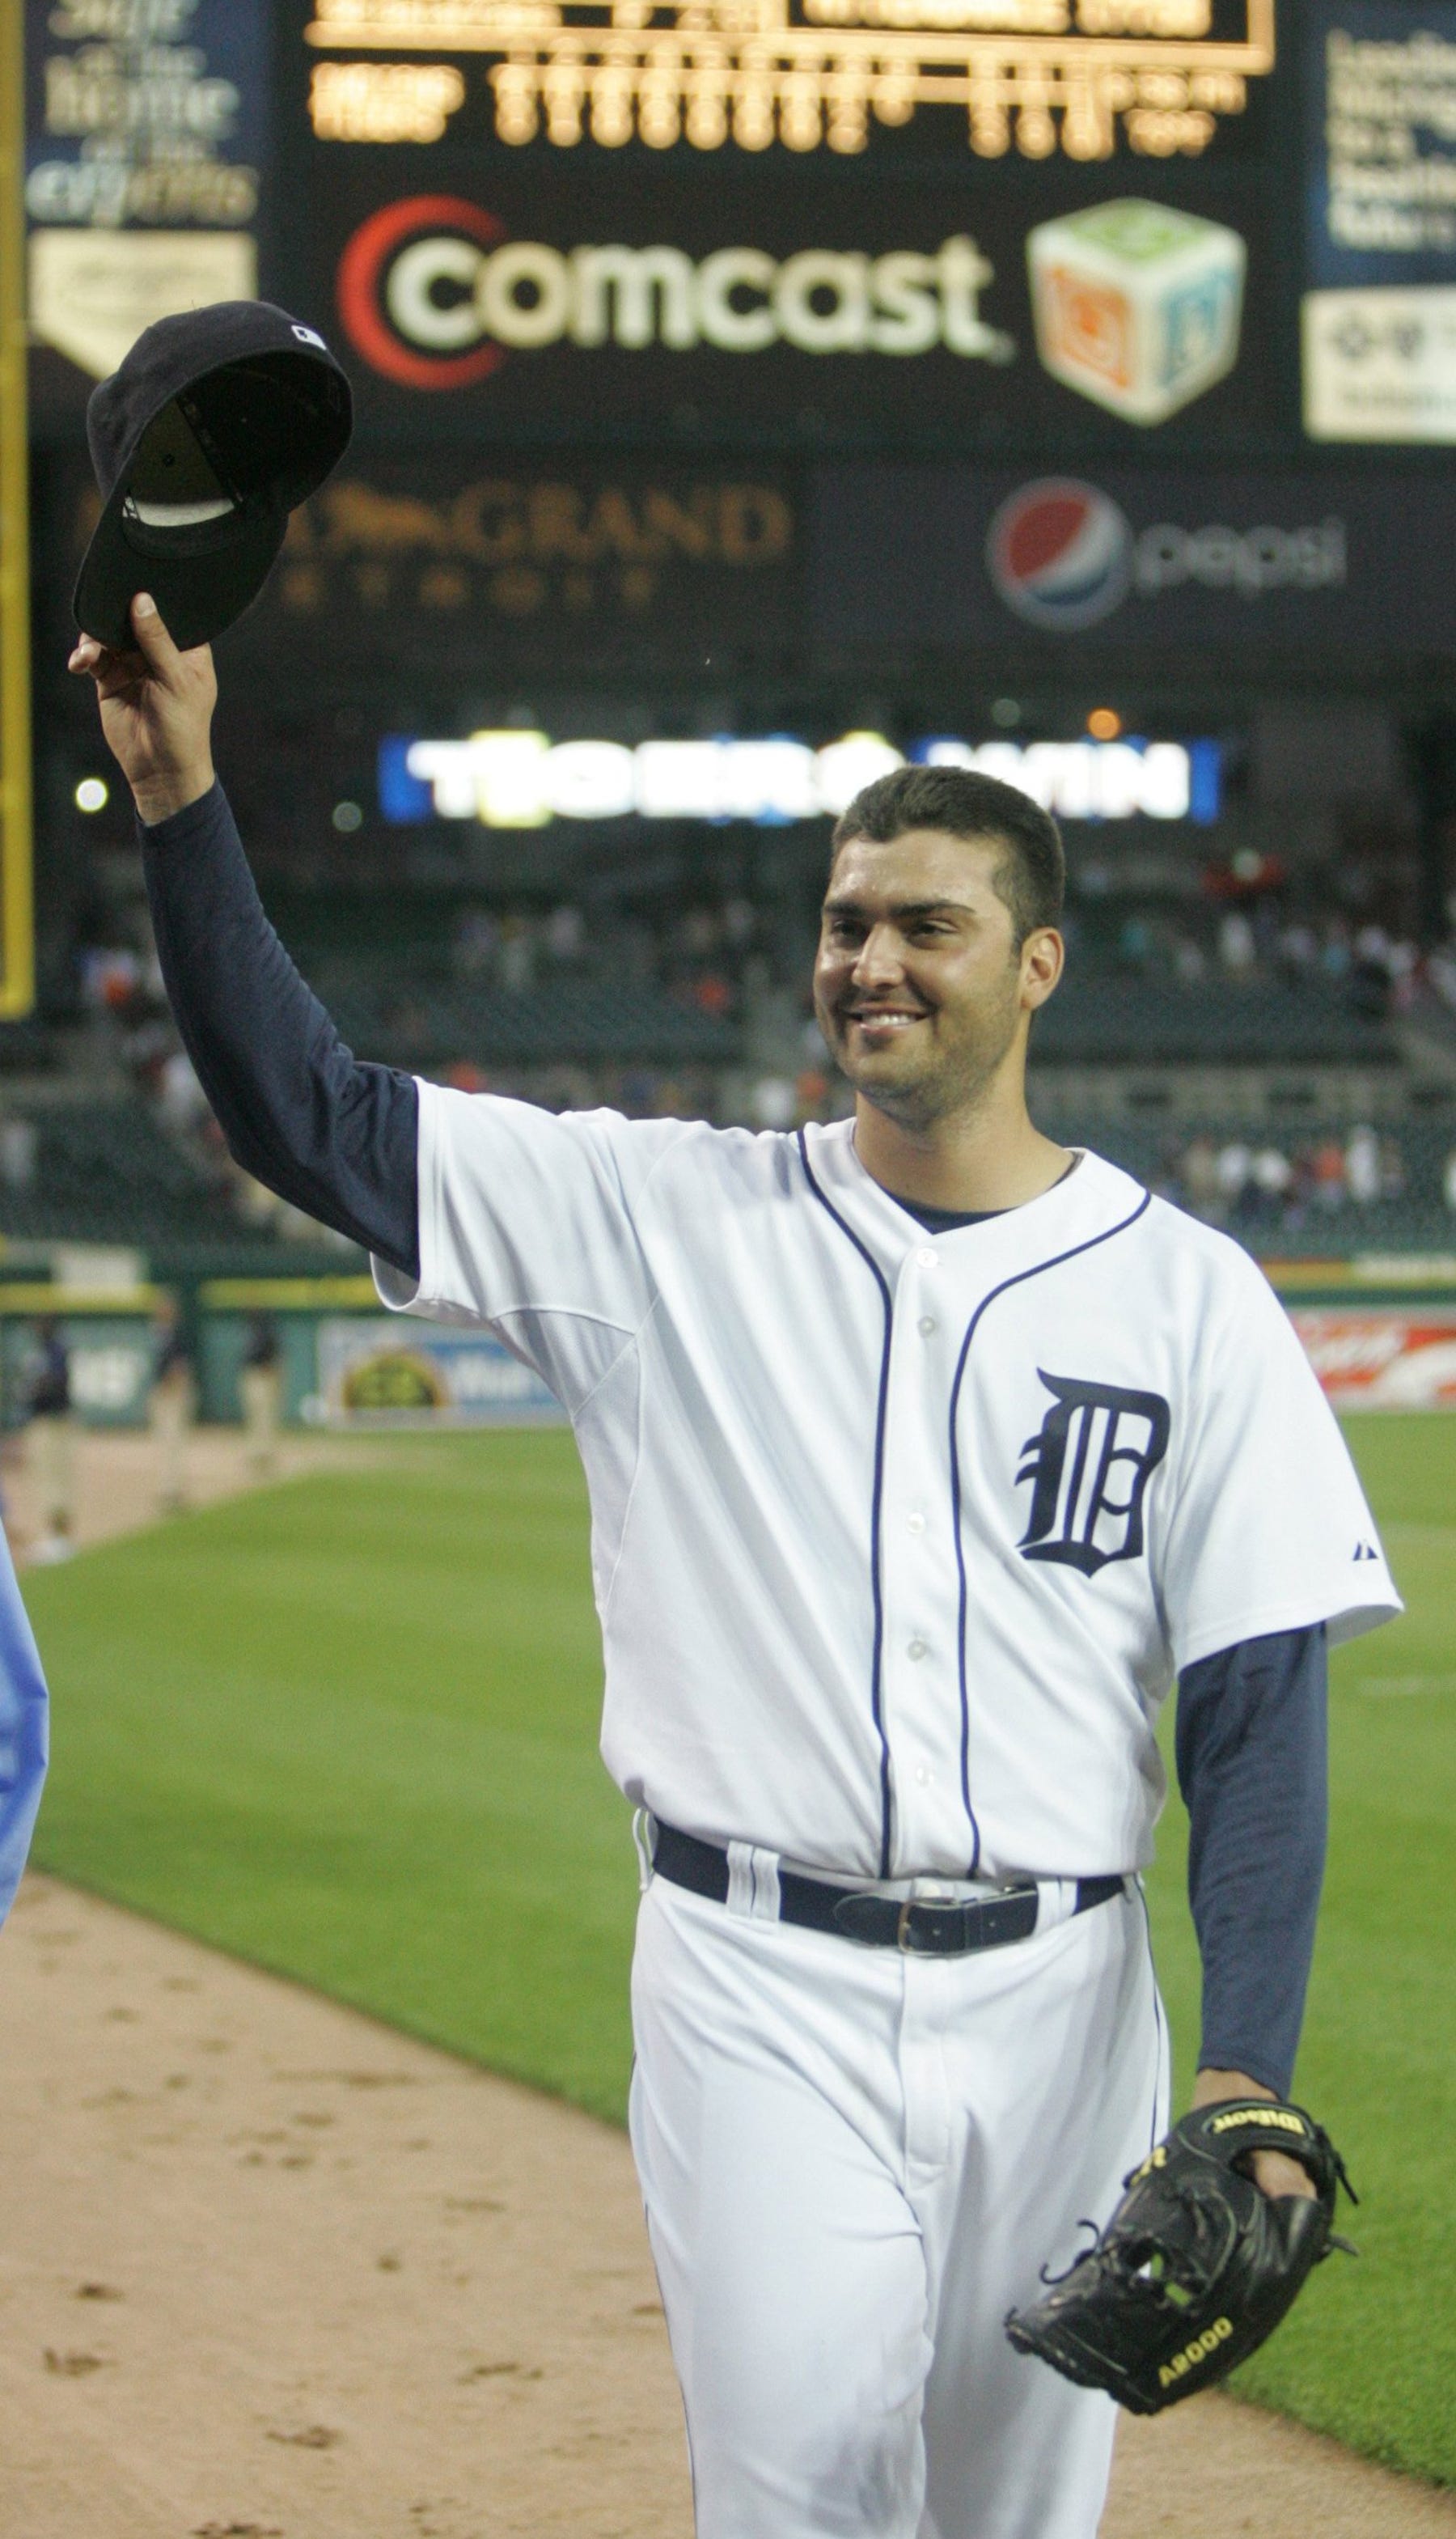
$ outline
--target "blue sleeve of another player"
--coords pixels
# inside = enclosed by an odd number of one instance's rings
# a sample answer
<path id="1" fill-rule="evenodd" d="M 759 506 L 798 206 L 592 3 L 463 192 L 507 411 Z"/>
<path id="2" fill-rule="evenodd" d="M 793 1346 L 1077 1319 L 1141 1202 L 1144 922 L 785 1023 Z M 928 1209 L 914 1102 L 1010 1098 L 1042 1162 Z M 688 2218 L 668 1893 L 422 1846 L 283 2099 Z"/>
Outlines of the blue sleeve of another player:
<path id="1" fill-rule="evenodd" d="M 1285 2096 L 1291 2083 L 1311 1961 L 1324 1864 L 1327 1824 L 1326 1645 L 1324 1624 L 1250 1639 L 1190 1666 L 1179 1679 L 1176 1723 L 1176 1770 L 1190 1817 L 1189 1895 L 1204 1965 L 1201 2068 L 1239 2070 Z"/>
<path id="2" fill-rule="evenodd" d="M 414 1279 L 420 1275 L 418 1205 L 418 1091 L 412 1076 L 356 1059 L 287 954 L 261 905 L 227 797 L 220 785 L 168 820 L 139 830 L 159 956 L 178 1030 L 235 1160 L 255 1178 L 309 1215 L 350 1237 Z"/>
<path id="3" fill-rule="evenodd" d="M 47 1691 L 34 1639 L 21 1597 L 9 1552 L 0 1534 L 0 1921 L 9 1910 L 23 1872 L 38 1808 L 47 1760 Z"/>

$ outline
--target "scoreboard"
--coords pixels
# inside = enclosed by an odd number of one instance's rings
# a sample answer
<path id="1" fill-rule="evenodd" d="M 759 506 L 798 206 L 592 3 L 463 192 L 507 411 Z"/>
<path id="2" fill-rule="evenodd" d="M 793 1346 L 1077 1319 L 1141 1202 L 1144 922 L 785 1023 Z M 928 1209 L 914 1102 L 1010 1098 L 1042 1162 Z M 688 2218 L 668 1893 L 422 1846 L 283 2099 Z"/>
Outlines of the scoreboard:
<path id="1" fill-rule="evenodd" d="M 206 299 L 263 290 L 343 338 L 358 375 L 364 442 L 594 443 L 624 447 L 1137 460 L 1145 454 L 1286 462 L 1324 444 L 1413 446 L 1456 442 L 1456 0 L 26 0 L 29 274 L 38 403 L 105 373 L 149 318 Z"/>
<path id="2" fill-rule="evenodd" d="M 26 0 L 32 410 L 43 436 L 77 445 L 85 396 L 146 322 L 172 309 L 257 291 L 321 328 L 351 368 L 360 428 L 347 470 L 296 519 L 281 570 L 236 642 L 357 682 L 379 659 L 382 625 L 461 684 L 649 659 L 664 671 L 780 649 L 992 658 L 1039 674 L 1094 640 L 1099 659 L 1201 676 L 1368 674 L 1456 652 L 1448 560 L 1456 514 L 1433 451 L 1456 441 L 1456 0 Z M 49 496 L 61 544 L 84 543 L 90 494 L 79 456 L 57 469 Z"/>
<path id="3" fill-rule="evenodd" d="M 279 154 L 294 210 L 274 269 L 315 321 L 341 326 L 357 366 L 366 437 L 564 441 L 794 451 L 1117 451 L 1144 442 L 1270 455 L 1295 429 L 1294 323 L 1268 143 L 1275 0 L 313 0 L 282 29 Z"/>
<path id="4" fill-rule="evenodd" d="M 485 65 L 496 135 L 517 147 L 544 135 L 554 146 L 621 148 L 635 138 L 660 151 L 685 140 L 697 149 L 864 152 L 874 127 L 902 128 L 927 104 L 953 107 L 976 156 L 1108 160 L 1121 134 L 1135 153 L 1158 160 L 1205 150 L 1222 116 L 1243 112 L 1249 83 L 1274 67 L 1274 0 L 319 0 L 305 35 L 320 57 L 309 84 L 313 129 L 331 139 L 436 139 L 470 94 L 465 61 Z M 409 57 L 430 49 L 456 58 L 423 69 Z"/>

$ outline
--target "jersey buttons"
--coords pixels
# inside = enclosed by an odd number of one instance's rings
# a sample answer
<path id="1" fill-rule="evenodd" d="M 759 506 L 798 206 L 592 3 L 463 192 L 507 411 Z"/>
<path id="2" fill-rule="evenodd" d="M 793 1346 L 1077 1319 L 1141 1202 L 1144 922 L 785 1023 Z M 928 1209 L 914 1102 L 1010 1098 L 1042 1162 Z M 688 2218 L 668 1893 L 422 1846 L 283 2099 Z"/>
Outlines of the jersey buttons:
<path id="1" fill-rule="evenodd" d="M 936 1319 L 932 1316 L 926 1315 L 919 1319 L 917 1328 L 921 1337 L 928 1338 L 934 1334 L 937 1328 Z"/>
<path id="2" fill-rule="evenodd" d="M 918 1267 L 927 1270 L 934 1269 L 938 1264 L 938 1254 L 933 1248 L 925 1247 L 916 1251 L 915 1258 Z"/>
<path id="3" fill-rule="evenodd" d="M 922 1638 L 917 1637 L 909 1640 L 906 1653 L 910 1660 L 918 1661 L 924 1658 L 927 1653 L 927 1645 Z"/>
<path id="4" fill-rule="evenodd" d="M 922 1535 L 925 1529 L 926 1521 L 923 1513 L 917 1510 L 909 1513 L 906 1519 L 907 1530 L 913 1535 Z"/>

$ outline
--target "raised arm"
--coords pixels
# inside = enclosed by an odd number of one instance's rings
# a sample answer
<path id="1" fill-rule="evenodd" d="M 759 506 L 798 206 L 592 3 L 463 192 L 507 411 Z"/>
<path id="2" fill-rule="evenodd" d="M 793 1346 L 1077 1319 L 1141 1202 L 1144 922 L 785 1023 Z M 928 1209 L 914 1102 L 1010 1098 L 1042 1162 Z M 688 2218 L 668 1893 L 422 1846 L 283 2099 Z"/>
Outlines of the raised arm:
<path id="1" fill-rule="evenodd" d="M 418 1091 L 409 1075 L 356 1060 L 282 946 L 260 903 L 232 813 L 213 770 L 209 737 L 217 690 L 210 650 L 178 652 L 149 597 L 132 602 L 135 652 L 115 653 L 84 636 L 70 657 L 71 670 L 96 682 L 104 735 L 132 789 L 141 826 L 146 875 L 161 964 L 178 1030 L 237 1163 L 290 1202 L 362 1244 L 412 1278 L 419 1277 Z"/>

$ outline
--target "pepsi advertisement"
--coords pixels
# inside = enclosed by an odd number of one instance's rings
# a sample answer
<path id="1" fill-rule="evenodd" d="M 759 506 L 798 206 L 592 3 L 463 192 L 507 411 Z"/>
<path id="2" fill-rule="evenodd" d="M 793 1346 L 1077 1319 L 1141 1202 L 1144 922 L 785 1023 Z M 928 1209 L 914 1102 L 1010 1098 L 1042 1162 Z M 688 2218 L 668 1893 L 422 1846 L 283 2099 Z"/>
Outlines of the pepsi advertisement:
<path id="1" fill-rule="evenodd" d="M 1294 403 L 1278 348 L 1290 335 L 1257 173 L 1201 168 L 1197 185 L 1144 162 L 1099 169 L 968 169 L 963 179 L 867 183 L 861 168 L 803 184 L 734 155 L 692 182 L 671 167 L 627 166 L 598 151 L 544 167 L 498 151 L 430 155 L 428 190 L 392 153 L 338 158 L 295 242 L 302 262 L 277 275 L 273 292 L 328 333 L 351 368 L 364 442 L 565 442 L 819 451 L 886 446 L 1000 450 L 1020 442 L 1069 449 L 1237 449 L 1253 457 L 1289 442 Z"/>
<path id="2" fill-rule="evenodd" d="M 1242 662 L 1264 647 L 1311 659 L 1429 656 L 1456 647 L 1456 590 L 1448 563 L 1456 541 L 1456 489 L 1431 477 L 1403 486 L 1398 503 L 1376 483 L 1337 473 L 1267 475 L 1198 469 L 1173 474 L 1115 469 L 1061 475 L 896 465 L 816 470 L 809 519 L 811 615 L 823 639 L 877 649 L 895 644 L 958 652 L 982 647 L 1055 662 L 1093 630 L 1102 655 L 1220 654 Z"/>

